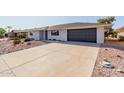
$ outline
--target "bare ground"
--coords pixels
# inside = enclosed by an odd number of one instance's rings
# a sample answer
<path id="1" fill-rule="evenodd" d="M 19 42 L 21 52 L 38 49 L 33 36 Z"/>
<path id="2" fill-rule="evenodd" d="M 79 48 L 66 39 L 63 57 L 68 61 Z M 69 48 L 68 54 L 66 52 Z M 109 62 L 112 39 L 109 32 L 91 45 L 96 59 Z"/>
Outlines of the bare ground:
<path id="1" fill-rule="evenodd" d="M 119 69 L 124 69 L 124 42 L 114 41 L 106 41 L 105 44 L 102 44 L 99 51 L 96 62 L 93 73 L 93 75 L 91 76 L 96 77 L 123 77 L 124 75 L 124 73 L 121 73 L 116 70 Z M 101 66 L 100 63 L 100 62 L 104 60 L 105 59 L 106 59 L 112 63 L 114 67 L 113 69 L 106 68 Z"/>
<path id="2" fill-rule="evenodd" d="M 17 51 L 30 48 L 33 47 L 39 46 L 42 45 L 47 44 L 47 42 L 39 41 L 30 41 L 31 44 L 30 45 L 26 44 L 29 42 L 24 42 L 19 44 L 15 46 L 13 44 L 13 40 L 7 40 L 3 41 L 0 41 L 0 52 L 1 56 L 3 54 L 5 54 Z"/>

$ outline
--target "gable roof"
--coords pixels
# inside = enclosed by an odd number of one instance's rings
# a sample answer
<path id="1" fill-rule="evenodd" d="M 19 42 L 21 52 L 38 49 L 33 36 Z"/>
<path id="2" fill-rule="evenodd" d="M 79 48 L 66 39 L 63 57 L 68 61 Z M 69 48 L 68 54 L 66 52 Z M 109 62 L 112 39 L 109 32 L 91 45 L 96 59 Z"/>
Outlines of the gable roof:
<path id="1" fill-rule="evenodd" d="M 28 29 L 20 30 L 13 30 L 13 32 L 25 32 L 36 31 L 49 30 L 55 30 L 66 29 L 70 29 L 83 28 L 91 28 L 95 27 L 93 28 L 100 27 L 104 27 L 108 26 L 106 27 L 111 26 L 109 27 L 113 26 L 111 24 L 99 23 L 86 23 L 78 22 L 74 22 L 76 23 L 72 23 L 62 24 L 50 26 L 37 28 Z"/>
<path id="2" fill-rule="evenodd" d="M 17 30 L 13 30 L 13 32 L 29 32 L 36 31 L 47 30 L 48 26 L 46 27 L 35 28 L 29 29 Z"/>
<path id="3" fill-rule="evenodd" d="M 95 23 L 87 23 L 75 22 L 77 23 L 73 23 L 61 24 L 52 26 L 48 26 L 50 27 L 46 30 L 62 29 L 69 29 L 82 28 L 88 28 L 93 27 L 106 26 L 111 26 L 111 24 Z"/>

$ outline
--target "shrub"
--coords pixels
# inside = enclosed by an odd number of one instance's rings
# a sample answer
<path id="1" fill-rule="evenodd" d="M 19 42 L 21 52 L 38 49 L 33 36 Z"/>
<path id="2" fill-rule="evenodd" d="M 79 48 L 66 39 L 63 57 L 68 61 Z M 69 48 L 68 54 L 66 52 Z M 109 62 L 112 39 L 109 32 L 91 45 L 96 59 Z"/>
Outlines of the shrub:
<path id="1" fill-rule="evenodd" d="M 113 38 L 117 38 L 117 34 L 119 33 L 116 32 L 112 32 L 112 36 Z"/>
<path id="2" fill-rule="evenodd" d="M 13 42 L 14 45 L 22 43 L 21 42 L 21 40 L 19 38 L 15 38 Z"/>
<path id="3" fill-rule="evenodd" d="M 0 38 L 3 38 L 6 31 L 5 29 L 1 28 L 0 29 Z"/>
<path id="4" fill-rule="evenodd" d="M 33 41 L 35 39 L 31 38 L 27 38 L 23 41 L 26 42 Z"/>
<path id="5" fill-rule="evenodd" d="M 31 42 L 27 42 L 27 45 L 31 45 Z"/>
<path id="6" fill-rule="evenodd" d="M 111 36 L 113 38 L 117 38 L 117 32 L 105 32 L 105 37 L 107 37 Z"/>
<path id="7" fill-rule="evenodd" d="M 119 41 L 124 41 L 124 36 L 119 36 Z"/>
<path id="8" fill-rule="evenodd" d="M 22 39 L 25 38 L 26 38 L 26 33 L 19 33 L 18 32 L 17 37 Z"/>
<path id="9" fill-rule="evenodd" d="M 19 38 L 25 38 L 25 36 L 20 34 L 21 35 L 16 36 Z"/>

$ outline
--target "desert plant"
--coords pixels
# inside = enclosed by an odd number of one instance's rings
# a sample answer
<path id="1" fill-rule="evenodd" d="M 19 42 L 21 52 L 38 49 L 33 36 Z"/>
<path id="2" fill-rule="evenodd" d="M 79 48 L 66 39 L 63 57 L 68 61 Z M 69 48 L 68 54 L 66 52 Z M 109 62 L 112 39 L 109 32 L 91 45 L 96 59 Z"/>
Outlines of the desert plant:
<path id="1" fill-rule="evenodd" d="M 31 38 L 27 38 L 23 41 L 26 42 L 33 41 L 35 39 Z"/>
<path id="2" fill-rule="evenodd" d="M 111 35 L 112 38 L 117 38 L 117 32 L 105 32 L 105 37 L 107 38 Z"/>
<path id="3" fill-rule="evenodd" d="M 119 33 L 116 32 L 112 32 L 112 36 L 113 38 L 117 38 L 117 34 Z"/>
<path id="4" fill-rule="evenodd" d="M 109 35 L 109 32 L 105 32 L 104 34 L 106 39 Z"/>
<path id="5" fill-rule="evenodd" d="M 31 45 L 31 42 L 27 42 L 27 45 Z"/>
<path id="6" fill-rule="evenodd" d="M 26 33 L 18 33 L 17 37 L 22 39 L 25 38 L 26 38 Z"/>
<path id="7" fill-rule="evenodd" d="M 124 36 L 119 36 L 119 41 L 124 41 Z"/>
<path id="8" fill-rule="evenodd" d="M 16 45 L 21 43 L 21 40 L 19 38 L 15 38 L 13 41 L 13 44 Z"/>

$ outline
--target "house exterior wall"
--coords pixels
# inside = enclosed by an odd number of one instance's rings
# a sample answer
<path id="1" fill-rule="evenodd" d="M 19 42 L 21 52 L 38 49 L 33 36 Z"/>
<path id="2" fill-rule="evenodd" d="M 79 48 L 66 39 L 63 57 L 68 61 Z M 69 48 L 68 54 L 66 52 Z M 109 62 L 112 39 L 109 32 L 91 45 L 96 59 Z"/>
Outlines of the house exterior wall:
<path id="1" fill-rule="evenodd" d="M 54 39 L 63 41 L 67 41 L 67 30 L 59 30 L 59 35 L 57 36 L 53 36 L 51 35 L 51 31 L 48 31 L 48 41 L 49 39 L 53 40 Z"/>
<path id="2" fill-rule="evenodd" d="M 40 40 L 40 32 L 38 30 L 37 32 L 28 32 L 28 38 L 32 38 L 36 40 Z M 30 35 L 30 33 L 34 34 L 32 35 Z"/>
<path id="3" fill-rule="evenodd" d="M 48 41 L 50 38 L 51 40 L 55 39 L 56 40 L 67 41 L 67 30 L 59 30 L 59 35 L 57 36 L 53 36 L 51 35 L 51 31 L 48 31 L 47 33 L 47 37 Z M 96 36 L 97 39 L 97 43 L 104 43 L 104 28 L 102 27 L 98 27 L 97 30 L 97 38 Z M 32 35 L 31 36 L 29 31 L 28 33 L 28 37 L 30 38 L 34 38 L 36 40 L 41 40 L 41 34 L 43 34 L 42 37 L 43 40 L 45 40 L 45 32 L 41 33 L 38 31 L 34 32 L 30 32 L 34 34 Z M 124 34 L 124 33 L 123 32 L 123 34 Z"/>
<path id="4" fill-rule="evenodd" d="M 97 43 L 104 43 L 104 28 L 102 27 L 98 28 L 97 29 Z"/>

